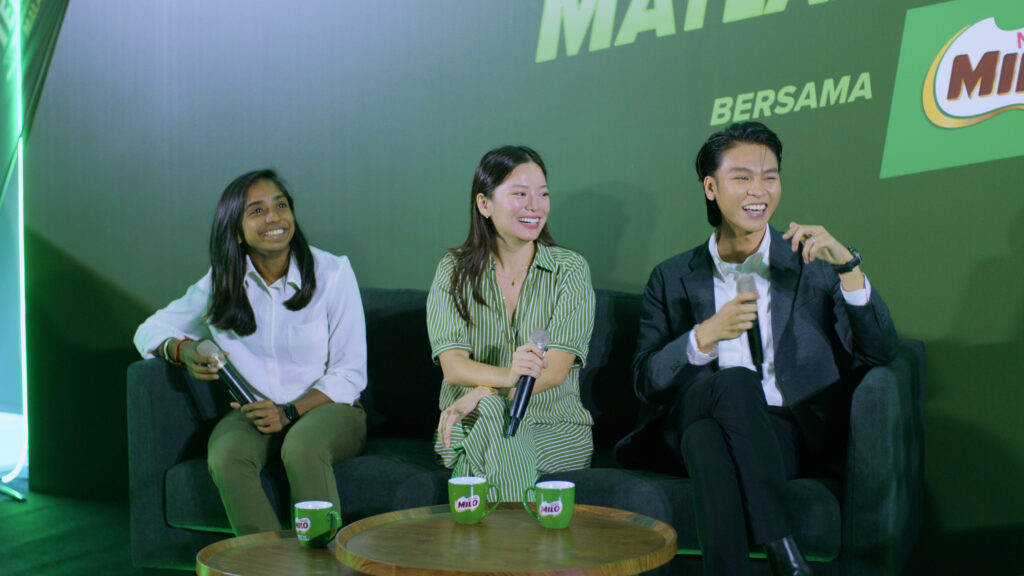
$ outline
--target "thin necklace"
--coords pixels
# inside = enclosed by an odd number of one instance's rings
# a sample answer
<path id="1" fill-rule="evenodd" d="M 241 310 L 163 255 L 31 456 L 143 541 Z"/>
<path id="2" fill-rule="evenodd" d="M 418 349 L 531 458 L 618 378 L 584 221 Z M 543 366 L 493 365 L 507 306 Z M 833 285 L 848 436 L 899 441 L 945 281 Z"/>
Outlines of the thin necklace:
<path id="1" fill-rule="evenodd" d="M 514 287 L 516 281 L 523 273 L 529 266 L 529 262 L 521 268 L 512 278 L 510 285 L 512 287 Z M 499 277 L 501 276 L 499 273 Z"/>

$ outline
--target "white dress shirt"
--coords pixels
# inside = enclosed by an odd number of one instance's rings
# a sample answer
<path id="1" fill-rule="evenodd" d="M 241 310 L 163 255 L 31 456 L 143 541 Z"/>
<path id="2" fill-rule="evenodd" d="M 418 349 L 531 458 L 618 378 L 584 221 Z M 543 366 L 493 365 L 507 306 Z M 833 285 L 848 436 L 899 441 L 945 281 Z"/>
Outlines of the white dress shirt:
<path id="1" fill-rule="evenodd" d="M 154 351 L 168 337 L 212 340 L 228 354 L 230 360 L 260 396 L 279 404 L 292 402 L 310 389 L 320 390 L 334 402 L 351 404 L 358 398 L 367 381 L 365 323 L 359 289 L 348 258 L 311 248 L 315 260 L 316 289 L 309 303 L 302 310 L 291 311 L 283 304 L 301 288 L 302 279 L 293 255 L 286 276 L 267 286 L 248 257 L 244 286 L 256 320 L 256 332 L 243 337 L 232 331 L 224 331 L 209 325 L 206 316 L 211 295 L 212 270 L 189 288 L 185 295 L 152 315 L 137 330 L 133 342 L 144 357 L 154 357 Z"/>
<path id="2" fill-rule="evenodd" d="M 742 275 L 753 275 L 758 293 L 758 319 L 763 350 L 762 385 L 767 404 L 773 406 L 783 406 L 787 403 L 776 381 L 774 362 L 774 342 L 771 327 L 772 323 L 770 301 L 770 272 L 769 259 L 771 235 L 767 229 L 758 250 L 743 262 L 738 264 L 726 262 L 720 258 L 715 233 L 711 234 L 707 245 L 713 260 L 713 276 L 716 312 L 737 296 L 737 278 Z M 717 358 L 720 369 L 741 366 L 756 370 L 751 355 L 746 331 L 735 339 L 720 341 L 707 355 L 700 351 L 696 341 L 695 328 L 688 334 L 687 359 L 692 365 L 706 365 Z M 870 298 L 870 285 L 865 276 L 865 287 L 851 292 L 841 291 L 848 305 L 865 306 Z"/>

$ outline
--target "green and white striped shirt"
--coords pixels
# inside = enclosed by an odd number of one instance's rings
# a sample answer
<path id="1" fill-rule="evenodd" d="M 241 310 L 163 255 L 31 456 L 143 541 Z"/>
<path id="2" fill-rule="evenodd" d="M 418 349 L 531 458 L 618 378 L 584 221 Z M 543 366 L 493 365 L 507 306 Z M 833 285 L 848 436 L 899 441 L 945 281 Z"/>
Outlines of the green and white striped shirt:
<path id="1" fill-rule="evenodd" d="M 509 321 L 495 274 L 495 262 L 491 260 L 481 281 L 482 295 L 488 307 L 473 300 L 468 283 L 464 288 L 473 325 L 468 325 L 459 315 L 449 290 L 456 259 L 447 252 L 438 265 L 427 301 L 427 324 L 433 359 L 436 364 L 441 353 L 453 349 L 467 350 L 474 361 L 504 367 L 511 365 L 513 354 L 536 328 L 545 328 L 552 336 L 548 348 L 572 353 L 577 357 L 563 384 L 535 394 L 528 405 L 528 412 L 538 424 L 568 423 L 593 426 L 593 418 L 580 402 L 579 372 L 585 362 L 594 321 L 595 298 L 587 262 L 582 256 L 565 248 L 545 246 L 537 243 L 537 252 L 522 288 L 513 319 Z M 443 380 L 438 406 L 443 411 L 473 387 L 452 386 Z"/>

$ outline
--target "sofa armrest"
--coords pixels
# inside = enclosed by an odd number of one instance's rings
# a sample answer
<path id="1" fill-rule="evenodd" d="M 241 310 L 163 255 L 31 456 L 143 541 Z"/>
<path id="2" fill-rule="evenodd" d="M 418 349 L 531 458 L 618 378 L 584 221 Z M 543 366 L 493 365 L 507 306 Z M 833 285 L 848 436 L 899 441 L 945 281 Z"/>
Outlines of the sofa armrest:
<path id="1" fill-rule="evenodd" d="M 843 498 L 843 555 L 849 574 L 899 575 L 919 532 L 922 520 L 924 488 L 924 429 L 923 404 L 925 381 L 925 351 L 920 341 L 901 340 L 897 357 L 890 365 L 871 368 L 853 393 Z"/>
<path id="2" fill-rule="evenodd" d="M 210 384 L 195 380 L 179 367 L 175 367 L 160 359 L 150 359 L 133 362 L 127 370 L 127 413 L 129 460 L 130 517 L 133 561 L 138 565 L 162 565 L 162 557 L 172 553 L 164 533 L 166 529 L 164 493 L 166 471 L 179 461 L 204 454 L 207 436 L 216 422 L 219 407 L 226 407 L 225 401 Z"/>

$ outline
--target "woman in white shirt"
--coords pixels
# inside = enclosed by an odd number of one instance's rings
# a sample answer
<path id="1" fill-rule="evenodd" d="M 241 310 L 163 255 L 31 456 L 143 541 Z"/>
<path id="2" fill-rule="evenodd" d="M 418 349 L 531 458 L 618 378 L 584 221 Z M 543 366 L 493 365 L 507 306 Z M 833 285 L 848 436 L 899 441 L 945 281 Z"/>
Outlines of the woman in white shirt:
<path id="1" fill-rule="evenodd" d="M 294 202 L 283 181 L 270 169 L 240 175 L 224 191 L 216 209 L 210 242 L 211 270 L 182 296 L 146 320 L 135 333 L 134 344 L 144 357 L 158 357 L 183 366 L 198 380 L 218 380 L 216 359 L 199 353 L 199 341 L 209 339 L 219 346 L 257 394 L 257 401 L 240 406 L 236 401 L 210 434 L 207 462 L 236 535 L 281 529 L 281 523 L 261 486 L 260 473 L 268 460 L 279 453 L 287 473 L 293 501 L 326 500 L 340 508 L 332 464 L 360 453 L 366 440 L 365 414 L 357 399 L 366 385 L 366 350 L 364 317 L 358 286 L 348 259 L 309 246 L 293 214 Z"/>

